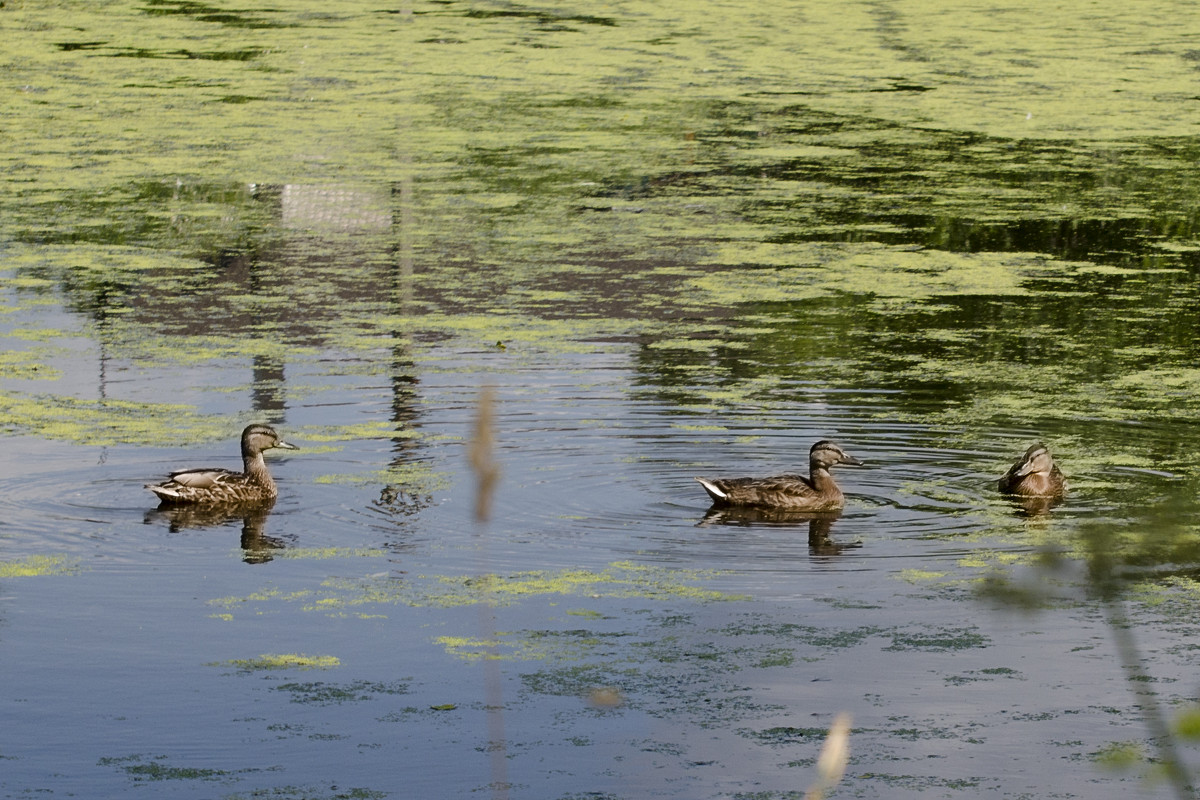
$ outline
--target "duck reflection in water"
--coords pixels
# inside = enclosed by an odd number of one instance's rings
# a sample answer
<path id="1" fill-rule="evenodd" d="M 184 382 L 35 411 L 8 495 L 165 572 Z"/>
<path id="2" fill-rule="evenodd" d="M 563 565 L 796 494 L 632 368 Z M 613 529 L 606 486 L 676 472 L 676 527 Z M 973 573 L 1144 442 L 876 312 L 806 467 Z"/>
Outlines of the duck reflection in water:
<path id="1" fill-rule="evenodd" d="M 822 512 L 803 512 L 743 506 L 713 506 L 697 525 L 702 526 L 722 525 L 746 527 L 759 526 L 777 527 L 808 525 L 808 542 L 811 555 L 836 556 L 847 550 L 862 548 L 862 542 L 836 542 L 831 535 L 834 522 L 842 516 L 841 510 Z"/>
<path id="2" fill-rule="evenodd" d="M 163 505 L 145 515 L 144 523 L 150 524 L 164 518 L 171 533 L 222 526 L 241 519 L 241 546 L 244 562 L 253 564 L 266 563 L 273 559 L 275 551 L 283 549 L 286 545 L 283 539 L 265 535 L 266 521 L 275 503 L 274 499 L 252 504 L 209 505 Z"/>
<path id="3" fill-rule="evenodd" d="M 1021 507 L 1026 514 L 1035 516 L 1048 513 L 1051 509 L 1061 503 L 1066 492 L 1067 484 L 1065 476 L 1054 461 L 1048 449 L 1041 443 L 1032 444 L 998 481 L 998 489 Z"/>

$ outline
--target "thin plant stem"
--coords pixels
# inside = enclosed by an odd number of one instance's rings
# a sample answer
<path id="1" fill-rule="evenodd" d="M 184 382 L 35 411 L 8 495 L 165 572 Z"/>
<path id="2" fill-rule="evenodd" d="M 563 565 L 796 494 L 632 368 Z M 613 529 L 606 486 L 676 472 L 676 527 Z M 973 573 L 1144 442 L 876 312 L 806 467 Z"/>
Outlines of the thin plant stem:
<path id="1" fill-rule="evenodd" d="M 1129 622 L 1119 601 L 1113 597 L 1104 601 L 1105 612 L 1123 670 L 1136 698 L 1164 772 L 1179 800 L 1195 800 L 1196 794 L 1188 773 L 1179 755 L 1175 739 L 1170 731 L 1155 693 L 1150 687 L 1147 674 L 1141 664 L 1135 638 Z"/>
<path id="2" fill-rule="evenodd" d="M 494 459 L 494 391 L 486 387 L 480 394 L 475 425 L 469 451 L 469 460 L 477 480 L 475 504 L 476 542 L 481 575 L 485 580 L 480 581 L 483 594 L 478 605 L 482 640 L 486 643 L 483 664 L 488 739 L 491 773 L 492 800 L 508 800 L 509 790 L 502 679 L 499 655 L 496 649 L 495 604 L 490 580 L 485 579 L 491 574 L 486 525 L 490 517 L 492 494 L 499 479 L 500 471 Z"/>

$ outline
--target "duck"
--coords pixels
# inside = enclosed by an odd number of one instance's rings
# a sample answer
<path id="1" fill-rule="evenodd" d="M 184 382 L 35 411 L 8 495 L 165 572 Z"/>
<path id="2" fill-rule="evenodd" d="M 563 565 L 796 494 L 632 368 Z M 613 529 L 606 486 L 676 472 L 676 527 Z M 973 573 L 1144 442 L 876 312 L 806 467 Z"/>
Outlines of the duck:
<path id="1" fill-rule="evenodd" d="M 1044 444 L 1039 442 L 1031 445 L 998 482 L 998 488 L 1001 493 L 1026 497 L 1060 497 L 1066 492 L 1066 478 L 1054 461 L 1049 451 Z"/>
<path id="2" fill-rule="evenodd" d="M 840 464 L 862 465 L 863 462 L 849 455 L 832 441 L 822 440 L 812 445 L 809 457 L 810 475 L 788 474 L 764 478 L 713 478 L 695 477 L 710 497 L 714 506 L 742 506 L 795 511 L 826 511 L 840 509 L 844 504 L 844 495 L 833 479 L 829 471 L 832 466 Z"/>
<path id="3" fill-rule="evenodd" d="M 267 468 L 262 451 L 274 448 L 294 450 L 299 448 L 284 441 L 271 426 L 260 424 L 251 424 L 244 429 L 241 436 L 241 448 L 244 471 L 237 472 L 221 468 L 188 469 L 171 472 L 165 482 L 145 485 L 165 504 L 242 504 L 274 501 L 278 493 L 277 487 Z"/>

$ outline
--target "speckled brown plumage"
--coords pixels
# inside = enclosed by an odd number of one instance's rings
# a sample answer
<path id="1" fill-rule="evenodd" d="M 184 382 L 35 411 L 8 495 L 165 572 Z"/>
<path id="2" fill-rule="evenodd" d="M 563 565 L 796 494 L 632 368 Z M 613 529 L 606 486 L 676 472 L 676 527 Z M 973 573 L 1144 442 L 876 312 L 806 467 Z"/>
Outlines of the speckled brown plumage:
<path id="1" fill-rule="evenodd" d="M 1028 448 L 1021 458 L 1015 463 L 998 482 L 998 488 L 1002 493 L 1028 497 L 1059 497 L 1066 492 L 1066 478 L 1054 461 L 1047 448 L 1042 443 L 1036 443 Z"/>
<path id="2" fill-rule="evenodd" d="M 241 439 L 244 472 L 237 472 L 221 468 L 188 469 L 172 472 L 166 481 L 159 484 L 148 484 L 144 487 L 155 493 L 162 502 L 170 504 L 228 504 L 251 503 L 274 499 L 277 495 L 277 487 L 267 468 L 262 452 L 271 448 L 298 449 L 280 438 L 272 427 L 253 423 L 244 429 Z"/>
<path id="3" fill-rule="evenodd" d="M 836 464 L 861 465 L 860 461 L 847 454 L 835 443 L 823 439 L 810 448 L 810 475 L 788 474 L 764 478 L 695 478 L 705 489 L 715 506 L 745 506 L 800 511 L 817 511 L 838 509 L 844 505 L 844 495 L 831 476 L 829 469 Z"/>

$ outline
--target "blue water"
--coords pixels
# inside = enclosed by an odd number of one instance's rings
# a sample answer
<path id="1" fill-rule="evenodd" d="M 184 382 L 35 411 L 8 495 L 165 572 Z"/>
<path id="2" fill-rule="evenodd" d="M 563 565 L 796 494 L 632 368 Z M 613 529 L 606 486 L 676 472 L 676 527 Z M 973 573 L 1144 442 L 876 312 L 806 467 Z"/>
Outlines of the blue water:
<path id="1" fill-rule="evenodd" d="M 4 552 L 7 560 L 48 552 L 64 557 L 63 573 L 0 582 L 3 789 L 6 795 L 240 797 L 271 790 L 283 796 L 339 797 L 354 789 L 386 796 L 455 797 L 483 793 L 517 796 L 712 797 L 797 791 L 811 783 L 821 731 L 840 710 L 854 714 L 849 791 L 858 796 L 1108 796 L 1145 787 L 1093 765 L 1093 755 L 1113 741 L 1140 740 L 1144 733 L 1097 608 L 1075 599 L 1029 617 L 972 595 L 970 557 L 1061 540 L 1075 522 L 1103 512 L 1085 491 L 1047 517 L 1027 518 L 993 495 L 987 466 L 1002 467 L 1021 431 L 996 431 L 993 452 L 943 450 L 922 427 L 869 422 L 856 397 L 760 414 L 710 414 L 699 427 L 672 408 L 634 397 L 619 350 L 516 369 L 439 371 L 433 358 L 419 388 L 420 444 L 401 457 L 426 462 L 441 476 L 417 496 L 381 504 L 378 480 L 323 482 L 322 475 L 368 475 L 398 456 L 392 440 L 368 438 L 306 447 L 305 431 L 380 414 L 389 390 L 370 379 L 339 384 L 287 403 L 280 431 L 303 449 L 270 459 L 282 495 L 260 531 L 274 542 L 256 555 L 242 548 L 242 519 L 173 530 L 141 485 L 177 465 L 236 463 L 231 444 L 82 447 L 19 435 L 6 439 Z M 868 465 L 838 473 L 850 502 L 828 531 L 833 547 L 810 547 L 807 523 L 706 520 L 707 503 L 691 476 L 721 470 L 754 474 L 798 463 L 813 438 L 833 436 Z M 444 608 L 440 576 L 607 570 L 618 581 Z M 464 454 L 481 384 L 496 388 L 496 458 L 504 472 L 490 521 L 472 517 L 474 483 Z M 1176 625 L 1150 610 L 1136 612 L 1145 655 L 1167 697 L 1187 695 L 1195 655 L 1177 645 Z M 335 668 L 242 670 L 234 662 L 267 654 L 335 655 Z M 474 658 L 494 629 L 500 661 Z M 725 599 L 701 599 L 668 587 L 683 585 L 721 593 Z M 617 706 L 595 706 L 588 698 L 594 689 L 612 690 Z"/>

